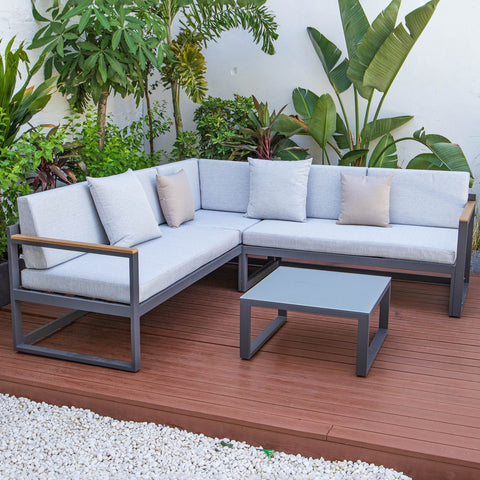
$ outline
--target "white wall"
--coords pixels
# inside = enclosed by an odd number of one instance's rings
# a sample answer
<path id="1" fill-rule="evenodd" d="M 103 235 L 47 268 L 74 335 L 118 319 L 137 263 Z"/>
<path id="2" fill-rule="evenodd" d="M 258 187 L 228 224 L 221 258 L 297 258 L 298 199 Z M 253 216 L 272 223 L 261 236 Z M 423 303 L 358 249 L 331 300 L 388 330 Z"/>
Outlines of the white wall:
<path id="1" fill-rule="evenodd" d="M 33 19 L 30 0 L 0 0 L 0 39 L 2 39 L 0 46 L 0 51 L 3 55 L 4 49 L 9 40 L 14 36 L 16 36 L 15 46 L 25 39 L 27 47 L 40 25 Z M 137 118 L 141 113 L 141 108 L 137 109 L 134 101 L 130 98 L 122 99 L 118 96 L 109 99 L 108 104 L 108 110 L 114 117 L 116 122 L 121 126 L 128 124 L 132 120 Z M 32 123 L 36 125 L 43 123 L 59 124 L 68 112 L 68 105 L 65 99 L 57 92 L 52 98 L 43 111 L 41 112 L 32 119 Z M 52 0 L 36 0 L 37 7 L 41 12 L 52 4 Z M 36 51 L 27 51 L 32 65 L 38 57 L 40 50 Z M 34 84 L 40 84 L 43 80 L 43 75 L 40 73 L 36 75 Z M 21 80 L 17 83 L 21 86 Z"/>
<path id="2" fill-rule="evenodd" d="M 399 74 L 384 104 L 383 115 L 415 115 L 415 119 L 398 132 L 409 135 L 422 126 L 429 132 L 442 134 L 462 147 L 476 176 L 480 178 L 480 128 L 479 124 L 480 98 L 480 44 L 478 40 L 478 20 L 480 16 L 480 2 L 476 0 L 441 0 L 431 21 L 415 46 Z M 247 96 L 253 93 L 262 101 L 268 101 L 270 107 L 277 109 L 290 102 L 287 112 L 293 113 L 291 91 L 299 85 L 308 88 L 319 94 L 331 91 L 322 68 L 306 32 L 307 25 L 315 27 L 345 51 L 337 0 L 301 0 L 294 2 L 287 0 L 268 0 L 267 5 L 276 13 L 280 35 L 276 45 L 277 54 L 273 56 L 265 55 L 251 40 L 249 35 L 242 31 L 226 32 L 218 43 L 209 44 L 207 50 L 209 94 L 230 99 L 235 92 Z M 367 15 L 371 21 L 388 4 L 388 0 L 363 0 Z M 425 0 L 403 0 L 399 17 L 402 21 L 407 13 L 423 4 Z M 193 128 L 192 113 L 195 107 L 186 100 L 183 106 L 186 128 Z M 400 159 L 408 160 L 418 153 L 418 147 L 403 145 L 400 149 Z"/>

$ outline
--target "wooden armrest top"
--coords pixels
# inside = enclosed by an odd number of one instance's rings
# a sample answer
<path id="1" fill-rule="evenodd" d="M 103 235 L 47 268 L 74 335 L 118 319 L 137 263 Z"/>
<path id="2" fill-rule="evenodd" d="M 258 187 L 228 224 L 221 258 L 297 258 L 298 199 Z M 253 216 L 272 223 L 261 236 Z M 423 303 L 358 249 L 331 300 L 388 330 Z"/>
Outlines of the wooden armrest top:
<path id="1" fill-rule="evenodd" d="M 468 222 L 473 214 L 476 205 L 476 201 L 468 201 L 460 217 L 460 222 Z"/>
<path id="2" fill-rule="evenodd" d="M 19 243 L 33 242 L 55 246 L 55 245 L 62 246 L 78 247 L 94 251 L 105 251 L 126 254 L 134 254 L 138 252 L 138 249 L 134 248 L 122 247 L 111 245 L 91 243 L 58 239 L 47 238 L 21 234 L 15 234 L 10 237 Z"/>

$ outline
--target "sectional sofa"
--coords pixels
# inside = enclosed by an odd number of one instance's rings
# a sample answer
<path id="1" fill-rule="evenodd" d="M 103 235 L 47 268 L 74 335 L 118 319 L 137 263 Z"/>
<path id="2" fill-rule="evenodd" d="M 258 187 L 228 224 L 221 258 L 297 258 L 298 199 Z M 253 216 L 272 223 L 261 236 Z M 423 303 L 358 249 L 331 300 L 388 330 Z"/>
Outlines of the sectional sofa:
<path id="1" fill-rule="evenodd" d="M 200 159 L 189 160 L 77 184 L 19 198 L 19 224 L 8 228 L 14 348 L 18 351 L 131 371 L 140 369 L 140 316 L 225 263 L 239 258 L 239 290 L 243 291 L 278 265 L 281 259 L 373 267 L 401 276 L 414 274 L 415 279 L 450 283 L 449 316 L 461 316 L 468 284 L 475 201 L 469 190 L 469 174 L 464 172 L 398 170 L 312 165 L 308 162 L 274 162 L 255 160 L 250 163 Z M 131 362 L 46 348 L 34 343 L 68 325 L 90 311 L 130 318 Z M 345 208 L 346 180 L 354 184 L 349 203 L 361 204 L 364 195 L 358 192 L 365 182 L 374 184 L 381 196 L 376 198 L 373 209 L 379 207 L 387 223 L 376 226 L 368 219 L 352 220 Z M 27 335 L 22 330 L 21 305 L 23 301 L 69 308 L 71 312 Z M 248 267 L 253 257 L 265 260 L 263 267 L 250 277 Z M 22 245 L 26 268 L 20 271 L 18 260 L 18 245 Z M 163 199 L 159 184 L 160 178 L 167 181 Z M 165 219 L 165 209 L 173 209 L 173 218 Z M 366 209 L 365 204 L 360 210 L 360 217 Z"/>

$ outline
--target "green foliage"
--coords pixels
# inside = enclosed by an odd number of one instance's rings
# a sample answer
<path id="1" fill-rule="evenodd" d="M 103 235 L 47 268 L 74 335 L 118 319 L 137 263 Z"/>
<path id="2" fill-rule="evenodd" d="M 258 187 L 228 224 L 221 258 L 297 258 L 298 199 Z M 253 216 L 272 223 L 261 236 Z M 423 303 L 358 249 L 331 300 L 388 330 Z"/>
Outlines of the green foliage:
<path id="1" fill-rule="evenodd" d="M 67 119 L 73 132 L 73 142 L 79 146 L 75 154 L 77 159 L 82 161 L 88 174 L 95 177 L 101 177 L 121 173 L 130 168 L 134 170 L 145 168 L 158 164 L 164 152 L 156 152 L 153 156 L 145 152 L 144 146 L 149 137 L 149 130 L 146 126 L 148 122 L 148 115 L 123 128 L 119 128 L 110 118 L 107 119 L 104 149 L 100 149 L 98 143 L 98 135 L 97 114 L 91 106 L 86 113 L 84 122 L 80 121 L 80 114 Z M 168 131 L 171 125 L 171 120 L 165 116 L 165 105 L 156 103 L 152 110 L 154 114 L 153 125 L 153 133 L 155 137 Z M 85 173 L 77 170 L 77 176 L 81 179 L 85 179 Z"/>
<path id="2" fill-rule="evenodd" d="M 2 113 L 2 122 L 0 128 L 1 146 L 10 146 L 16 138 L 21 127 L 29 122 L 35 114 L 42 110 L 51 98 L 53 79 L 43 82 L 36 88 L 29 85 L 33 76 L 41 66 L 42 58 L 33 68 L 29 69 L 29 59 L 24 49 L 23 41 L 16 50 L 12 48 L 15 37 L 8 42 L 3 55 L 3 59 L 0 55 L 0 109 Z M 16 89 L 17 81 L 20 77 L 22 67 L 27 69 L 26 79 L 17 91 Z"/>
<path id="3" fill-rule="evenodd" d="M 35 148 L 32 153 L 35 165 L 38 165 L 31 177 L 29 175 L 28 182 L 35 193 L 38 190 L 48 190 L 56 187 L 58 183 L 71 184 L 76 182 L 76 177 L 74 170 L 80 162 L 77 159 L 76 151 L 79 146 L 68 141 L 68 127 L 64 126 L 55 126 L 45 133 L 42 126 L 36 128 L 33 127 L 20 139 Z"/>
<path id="4" fill-rule="evenodd" d="M 77 110 L 82 111 L 91 97 L 96 105 L 104 92 L 114 91 L 123 97 L 129 94 L 135 94 L 137 102 L 143 97 L 143 79 L 149 63 L 157 67 L 161 66 L 163 59 L 162 43 L 166 36 L 165 28 L 153 12 L 155 0 L 66 0 L 61 7 L 59 0 L 54 0 L 44 16 L 36 9 L 34 0 L 32 0 L 32 9 L 35 20 L 44 24 L 35 35 L 29 48 L 34 49 L 43 48 L 43 53 L 46 57 L 45 68 L 45 77 L 50 78 L 54 67 L 59 74 L 57 83 L 59 90 L 68 97 L 70 104 Z M 146 39 L 145 30 L 152 33 Z"/>
<path id="5" fill-rule="evenodd" d="M 5 260 L 7 255 L 7 248 L 6 227 L 15 223 L 18 221 L 17 205 L 16 201 L 18 197 L 30 193 L 31 189 L 27 182 L 27 174 L 35 170 L 39 163 L 38 159 L 35 155 L 35 146 L 22 137 L 16 141 L 14 146 L 8 144 L 4 136 L 0 132 L 0 176 L 0 261 Z M 0 109 L 0 128 L 3 133 L 9 123 L 9 116 Z"/>
<path id="6" fill-rule="evenodd" d="M 195 111 L 194 118 L 199 136 L 199 156 L 203 158 L 222 159 L 228 159 L 232 154 L 236 147 L 227 146 L 224 142 L 231 142 L 238 133 L 239 126 L 246 126 L 249 121 L 249 114 L 254 112 L 254 105 L 251 98 L 235 95 L 233 100 L 209 96 Z"/>
<path id="7" fill-rule="evenodd" d="M 307 150 L 299 146 L 289 138 L 299 132 L 294 130 L 287 133 L 281 131 L 282 125 L 277 124 L 282 111 L 286 108 L 286 104 L 278 113 L 274 111 L 270 114 L 267 103 L 261 103 L 252 95 L 255 110 L 248 113 L 248 122 L 246 126 L 239 126 L 238 134 L 233 137 L 230 141 L 223 144 L 234 149 L 229 159 L 245 160 L 249 157 L 252 157 L 271 160 L 275 159 L 290 160 L 297 160 L 306 158 L 307 154 Z"/>
<path id="8" fill-rule="evenodd" d="M 182 160 L 188 158 L 194 158 L 199 156 L 197 141 L 198 140 L 196 132 L 190 131 L 182 131 L 177 137 L 174 143 L 170 156 L 170 161 L 177 161 Z"/>
<path id="9" fill-rule="evenodd" d="M 180 109 L 180 93 L 183 89 L 188 97 L 199 104 L 205 97 L 207 91 L 206 72 L 206 61 L 202 51 L 208 41 L 217 41 L 223 32 L 236 28 L 241 28 L 251 34 L 255 43 L 260 44 L 263 51 L 269 54 L 274 54 L 273 42 L 278 38 L 277 26 L 274 15 L 265 7 L 266 0 L 224 0 L 220 1 L 188 0 L 159 0 L 156 13 L 167 28 L 167 36 L 169 48 L 165 58 L 165 64 L 161 72 L 163 84 L 171 88 L 177 136 L 184 129 Z M 180 24 L 180 31 L 176 38 L 172 38 L 171 27 L 177 16 L 181 17 Z"/>
<path id="10" fill-rule="evenodd" d="M 293 102 L 299 117 L 282 118 L 282 125 L 286 132 L 295 130 L 312 136 L 322 149 L 322 163 L 330 163 L 329 152 L 334 151 L 341 165 L 350 165 L 382 167 L 397 167 L 398 162 L 396 144 L 401 141 L 412 140 L 422 144 L 432 152 L 415 157 L 406 168 L 426 168 L 467 171 L 471 174 L 468 163 L 460 147 L 437 135 L 427 135 L 421 130 L 410 137 L 395 140 L 392 132 L 414 118 L 410 116 L 400 116 L 389 118 L 380 118 L 380 112 L 386 97 L 399 71 L 433 14 L 439 0 L 431 0 L 408 14 L 405 19 L 405 26 L 401 23 L 397 25 L 397 16 L 402 0 L 392 0 L 370 25 L 359 0 L 338 0 L 348 56 L 342 59 L 342 51 L 312 26 L 307 28 L 308 34 L 339 104 L 340 113 L 329 93 L 320 96 L 303 88 L 294 89 Z M 349 119 L 341 95 L 349 90 L 353 91 L 354 113 Z M 374 114 L 370 116 L 375 98 L 379 98 Z M 379 141 L 372 153 L 370 145 L 375 139 Z M 358 98 L 362 96 L 366 103 L 362 110 Z M 365 113 L 362 124 L 361 111 Z"/>

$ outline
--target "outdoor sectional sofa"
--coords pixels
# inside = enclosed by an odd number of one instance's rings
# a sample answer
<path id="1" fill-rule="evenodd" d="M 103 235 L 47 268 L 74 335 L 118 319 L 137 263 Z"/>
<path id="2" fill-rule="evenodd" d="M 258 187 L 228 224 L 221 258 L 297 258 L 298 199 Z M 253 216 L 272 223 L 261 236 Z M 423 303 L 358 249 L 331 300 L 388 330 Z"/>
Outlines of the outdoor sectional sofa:
<path id="1" fill-rule="evenodd" d="M 402 276 L 407 272 L 420 280 L 450 282 L 449 316 L 461 316 L 468 283 L 475 201 L 469 190 L 469 173 L 459 172 L 372 169 L 337 166 L 312 165 L 308 172 L 304 221 L 250 218 L 245 215 L 250 206 L 251 169 L 249 163 L 199 159 L 190 159 L 175 163 L 133 172 L 148 204 L 144 211 L 153 217 L 161 236 L 127 247 L 122 239 L 110 246 L 105 231 L 111 227 L 102 223 L 87 182 L 22 197 L 18 200 L 20 223 L 9 228 L 10 278 L 14 347 L 17 351 L 137 372 L 140 367 L 140 316 L 227 262 L 238 258 L 239 291 L 244 291 L 278 265 L 281 259 L 306 261 L 309 267 L 313 262 L 373 267 Z M 131 362 L 57 350 L 36 345 L 39 340 L 68 325 L 88 312 L 129 317 L 131 330 Z M 389 213 L 390 227 L 337 224 L 342 201 L 342 174 L 360 177 L 389 177 L 391 181 Z M 186 173 L 195 219 L 182 223 L 177 229 L 166 225 L 156 188 L 156 175 L 172 175 L 182 170 Z M 73 311 L 27 335 L 22 328 L 21 301 L 69 308 Z M 248 265 L 252 258 L 265 260 L 262 269 L 249 277 Z M 19 270 L 18 245 L 22 245 L 26 268 Z M 128 188 L 120 190 L 120 203 L 129 200 Z M 284 164 L 297 162 L 269 162 L 270 168 Z M 271 184 L 276 178 L 262 179 Z M 132 208 L 124 203 L 120 208 Z"/>

